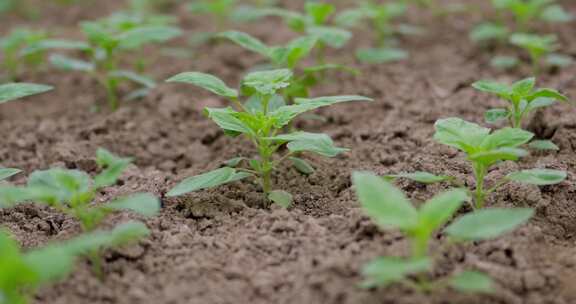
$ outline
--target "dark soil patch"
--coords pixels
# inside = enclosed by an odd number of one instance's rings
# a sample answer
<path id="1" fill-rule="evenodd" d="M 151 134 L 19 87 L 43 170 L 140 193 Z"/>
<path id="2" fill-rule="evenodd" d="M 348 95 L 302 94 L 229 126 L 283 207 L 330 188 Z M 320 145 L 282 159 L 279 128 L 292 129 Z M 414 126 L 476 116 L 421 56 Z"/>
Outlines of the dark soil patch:
<path id="1" fill-rule="evenodd" d="M 361 94 L 375 98 L 375 102 L 344 105 L 321 111 L 327 122 L 302 122 L 302 128 L 330 133 L 339 145 L 353 148 L 351 152 L 335 159 L 311 158 L 318 171 L 307 178 L 286 167 L 273 177 L 279 186 L 295 194 L 295 206 L 289 210 L 261 210 L 261 199 L 255 184 L 239 183 L 174 199 L 165 199 L 162 215 L 147 221 L 153 236 L 133 247 L 107 253 L 106 282 L 100 282 L 91 274 L 89 265 L 83 263 L 69 279 L 39 293 L 36 303 L 203 303 L 207 304 L 226 303 L 523 303 L 576 303 L 576 173 L 576 108 L 562 104 L 537 114 L 529 126 L 540 136 L 550 138 L 561 147 L 560 152 L 534 154 L 518 164 L 505 162 L 489 174 L 491 180 L 518 168 L 546 167 L 569 170 L 569 178 L 559 185 L 547 187 L 507 185 L 490 198 L 491 206 L 528 206 L 537 209 L 537 217 L 521 229 L 498 240 L 469 245 L 445 252 L 434 275 L 442 276 L 462 267 L 476 268 L 488 272 L 498 284 L 495 295 L 467 296 L 448 291 L 423 296 L 398 287 L 366 291 L 355 286 L 362 280 L 358 270 L 366 262 L 380 255 L 401 255 L 407 252 L 407 242 L 396 232 L 382 232 L 361 213 L 348 178 L 353 170 L 370 170 L 381 174 L 418 170 L 454 174 L 468 179 L 470 170 L 461 155 L 434 142 L 431 138 L 435 119 L 454 116 L 481 123 L 482 112 L 500 101 L 472 90 L 470 83 L 485 76 L 509 82 L 524 75 L 523 71 L 505 74 L 489 70 L 486 56 L 466 39 L 468 31 L 480 16 L 456 15 L 440 18 L 421 12 L 414 12 L 409 20 L 427 29 L 427 36 L 404 39 L 403 46 L 412 53 L 410 61 L 362 68 L 362 76 L 336 75 L 335 80 L 319 88 L 314 95 Z M 88 112 L 90 105 L 105 98 L 102 91 L 86 77 L 47 71 L 23 79 L 57 86 L 57 91 L 24 102 L 2 105 L 0 111 L 1 165 L 17 167 L 28 171 L 56 166 L 89 170 L 94 166 L 93 154 L 98 147 L 104 147 L 116 153 L 137 158 L 119 185 L 102 194 L 101 200 L 136 191 L 151 191 L 160 196 L 182 178 L 219 166 L 225 160 L 251 150 L 249 143 L 226 137 L 200 113 L 203 105 L 220 106 L 222 101 L 202 91 L 187 86 L 163 85 L 145 100 L 126 105 L 114 114 Z M 202 46 L 190 60 L 168 58 L 152 64 L 154 74 L 159 80 L 185 70 L 215 73 L 231 82 L 261 59 L 227 43 Z M 75 222 L 49 209 L 28 205 L 0 211 L 0 223 L 10 229 L 26 248 L 53 240 L 67 238 L 79 232 Z M 102 16 L 119 5 L 114 1 L 99 1 L 95 11 L 49 9 L 45 20 L 34 25 L 60 25 L 76 36 L 72 25 L 82 18 Z M 541 84 L 560 88 L 570 96 L 576 97 L 576 65 L 541 77 Z M 241 25 L 243 29 L 267 41 L 281 41 L 291 36 L 277 20 L 267 20 L 263 24 Z M 415 201 L 422 201 L 443 189 L 439 186 L 421 186 L 408 182 L 399 182 Z M 564 53 L 576 54 L 573 23 L 557 28 L 565 42 Z M 197 20 L 175 7 L 188 30 L 208 29 L 207 20 Z M 29 24 L 15 17 L 0 21 L 2 33 L 15 26 Z M 351 62 L 351 48 L 332 55 L 340 61 Z M 352 45 L 368 45 L 370 37 L 365 33 L 357 35 Z M 110 219 L 109 225 L 126 220 L 132 215 L 123 214 Z M 567 2 L 567 7 L 576 13 L 576 5 Z M 24 174 L 14 180 L 24 182 Z"/>

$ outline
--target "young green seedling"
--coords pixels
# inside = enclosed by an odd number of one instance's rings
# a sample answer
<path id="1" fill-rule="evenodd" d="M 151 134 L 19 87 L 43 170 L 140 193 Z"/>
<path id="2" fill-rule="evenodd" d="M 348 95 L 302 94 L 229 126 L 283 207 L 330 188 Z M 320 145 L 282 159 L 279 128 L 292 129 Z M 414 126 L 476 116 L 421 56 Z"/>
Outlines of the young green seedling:
<path id="1" fill-rule="evenodd" d="M 292 40 L 284 46 L 268 46 L 258 39 L 246 33 L 234 31 L 229 31 L 218 34 L 218 37 L 226 38 L 247 49 L 257 53 L 265 57 L 274 68 L 286 68 L 291 70 L 295 74 L 290 83 L 290 86 L 284 89 L 284 97 L 288 104 L 293 104 L 293 99 L 301 97 L 309 97 L 310 89 L 322 81 L 324 77 L 324 72 L 331 69 L 335 69 L 353 72 L 357 71 L 341 65 L 333 64 L 328 64 L 306 67 L 302 66 L 303 61 L 308 57 L 317 45 L 318 38 L 310 36 L 305 36 Z"/>
<path id="2" fill-rule="evenodd" d="M 364 19 L 370 22 L 370 28 L 374 29 L 376 33 L 376 48 L 364 48 L 357 51 L 356 55 L 360 61 L 367 63 L 381 63 L 400 60 L 407 58 L 408 54 L 404 51 L 393 46 L 395 42 L 393 38 L 396 33 L 402 32 L 401 27 L 394 26 L 393 21 L 397 18 L 405 14 L 408 6 L 404 3 L 396 2 L 378 3 L 372 0 L 367 1 L 363 1 L 358 7 L 346 10 L 339 14 L 335 19 L 336 24 L 345 27 L 359 27 Z"/>
<path id="3" fill-rule="evenodd" d="M 549 88 L 535 88 L 536 79 L 532 77 L 516 82 L 512 85 L 508 85 L 491 81 L 484 80 L 476 82 L 472 85 L 477 90 L 493 94 L 508 102 L 508 107 L 504 109 L 502 108 L 488 110 L 484 115 L 486 122 L 492 124 L 502 120 L 508 120 L 512 128 L 522 128 L 523 122 L 528 115 L 533 111 L 540 108 L 549 106 L 553 104 L 557 101 L 567 102 L 568 98 L 557 91 Z"/>
<path id="4" fill-rule="evenodd" d="M 492 0 L 493 5 L 500 13 L 502 15 L 507 12 L 512 13 L 517 31 L 528 31 L 531 23 L 533 23 L 539 19 L 548 22 L 567 22 L 572 20 L 572 16 L 562 8 L 562 6 L 555 4 L 555 0 Z"/>
<path id="5" fill-rule="evenodd" d="M 47 92 L 53 89 L 53 87 L 44 85 L 25 83 L 9 83 L 7 84 L 0 85 L 0 104 L 11 101 L 18 100 L 18 99 Z M 0 182 L 21 172 L 22 171 L 18 169 L 8 168 L 0 168 Z"/>
<path id="6" fill-rule="evenodd" d="M 473 207 L 477 209 L 484 208 L 486 197 L 502 186 L 510 182 L 517 182 L 536 185 L 552 185 L 562 182 L 567 176 L 566 172 L 557 170 L 545 169 L 535 169 L 525 170 L 509 173 L 490 188 L 485 188 L 485 178 L 491 167 L 502 161 L 515 161 L 529 153 L 525 149 L 518 148 L 533 139 L 533 133 L 517 128 L 505 128 L 491 132 L 491 130 L 458 118 L 439 119 L 435 125 L 436 132 L 433 138 L 438 142 L 455 148 L 465 153 L 471 165 L 475 181 L 475 189 L 469 190 L 474 199 Z M 448 182 L 460 186 L 465 185 L 454 177 L 445 175 L 439 176 L 424 172 L 417 172 L 413 173 L 405 173 L 388 176 L 392 178 L 405 178 L 427 184 L 441 182 Z"/>
<path id="7" fill-rule="evenodd" d="M 0 207 L 8 207 L 17 203 L 29 201 L 48 205 L 78 220 L 84 232 L 94 231 L 109 214 L 123 210 L 133 211 L 145 216 L 153 216 L 160 210 L 159 200 L 151 194 L 145 193 L 138 193 L 102 204 L 91 204 L 99 190 L 114 185 L 125 169 L 130 164 L 131 159 L 118 157 L 103 149 L 98 149 L 97 154 L 97 163 L 103 170 L 92 179 L 88 174 L 82 171 L 56 168 L 42 171 L 33 172 L 28 179 L 27 185 L 22 187 L 12 186 L 0 186 Z M 92 252 L 91 257 L 95 272 L 101 277 L 100 257 L 98 252 Z"/>
<path id="8" fill-rule="evenodd" d="M 303 35 L 315 37 L 318 39 L 318 45 L 316 46 L 318 62 L 321 65 L 325 63 L 325 50 L 327 46 L 338 49 L 344 47 L 352 37 L 352 33 L 336 25 L 331 24 L 331 16 L 335 13 L 336 9 L 334 5 L 328 3 L 318 2 L 312 2 L 310 1 L 305 3 L 305 12 L 301 13 L 278 8 L 268 8 L 259 10 L 260 16 L 278 16 L 284 19 L 284 20 L 292 30 Z"/>
<path id="9" fill-rule="evenodd" d="M 510 36 L 510 43 L 523 49 L 529 54 L 534 74 L 538 74 L 540 70 L 543 66 L 564 66 L 569 65 L 573 60 L 569 57 L 552 52 L 558 49 L 557 38 L 555 35 L 540 35 L 520 33 L 516 33 Z"/>
<path id="10" fill-rule="evenodd" d="M 0 304 L 27 304 L 39 287 L 54 283 L 68 276 L 73 270 L 74 264 L 78 257 L 105 249 L 128 244 L 146 236 L 150 233 L 144 224 L 137 222 L 133 222 L 120 225 L 111 231 L 99 231 L 85 234 L 65 242 L 49 245 L 44 247 L 22 252 L 17 242 L 11 238 L 8 232 L 0 230 L 0 280 Z"/>
<path id="11" fill-rule="evenodd" d="M 425 274 L 434 268 L 435 257 L 443 252 L 432 255 L 428 254 L 432 237 L 451 219 L 465 201 L 469 199 L 465 190 L 453 189 L 438 195 L 424 203 L 419 209 L 415 208 L 405 195 L 391 184 L 376 175 L 358 172 L 353 174 L 353 182 L 360 202 L 365 213 L 384 229 L 399 229 L 409 240 L 412 252 L 409 258 L 389 257 L 380 257 L 364 267 L 363 272 L 367 279 L 363 284 L 364 287 L 386 286 L 393 283 L 402 283 L 421 291 L 429 291 L 439 288 L 450 287 L 462 292 L 492 292 L 492 281 L 486 274 L 476 271 L 464 271 L 430 282 Z M 458 218 L 442 231 L 448 239 L 443 239 L 441 250 L 446 246 L 466 242 L 489 240 L 511 231 L 529 220 L 534 212 L 529 208 L 505 209 L 496 208 L 477 211 Z"/>
<path id="12" fill-rule="evenodd" d="M 240 92 L 227 86 L 224 82 L 215 76 L 194 72 L 183 73 L 166 80 L 170 82 L 179 82 L 193 84 L 230 100 L 236 108 L 206 108 L 204 113 L 230 136 L 244 135 L 253 143 L 260 157 L 251 159 L 237 158 L 228 162 L 225 167 L 186 179 L 168 192 L 167 196 L 176 196 L 207 188 L 211 188 L 246 178 L 254 178 L 258 179 L 265 197 L 271 201 L 284 206 L 290 205 L 292 198 L 290 194 L 284 191 L 275 189 L 272 182 L 272 173 L 283 161 L 291 160 L 296 168 L 308 174 L 314 169 L 302 159 L 296 157 L 299 153 L 310 152 L 329 157 L 334 157 L 347 150 L 335 146 L 331 138 L 325 134 L 302 132 L 282 134 L 284 127 L 300 114 L 319 108 L 343 102 L 369 100 L 369 98 L 358 96 L 337 96 L 308 99 L 304 98 L 296 98 L 293 105 L 286 105 L 282 97 L 282 90 L 289 87 L 292 81 L 292 72 L 287 69 L 264 71 L 250 73 L 243 78 Z M 275 157 L 284 145 L 288 150 L 283 156 Z M 246 102 L 242 102 L 242 97 L 247 98 Z M 241 167 L 248 164 L 248 168 Z"/>
<path id="13" fill-rule="evenodd" d="M 121 80 L 129 80 L 141 86 L 141 88 L 133 92 L 126 97 L 128 100 L 144 96 L 156 85 L 152 78 L 129 70 L 125 70 L 120 67 L 120 59 L 127 55 L 142 52 L 143 47 L 152 43 L 166 42 L 180 35 L 182 31 L 172 26 L 166 25 L 167 20 L 163 17 L 153 18 L 146 18 L 123 14 L 115 14 L 108 18 L 90 22 L 81 22 L 81 28 L 88 40 L 79 48 L 89 56 L 88 61 L 68 57 L 61 55 L 54 55 L 50 58 L 53 65 L 63 69 L 86 72 L 99 82 L 105 89 L 109 106 L 112 110 L 116 110 L 119 105 L 118 90 Z M 137 70 L 142 70 L 144 65 L 141 59 L 136 62 Z"/>

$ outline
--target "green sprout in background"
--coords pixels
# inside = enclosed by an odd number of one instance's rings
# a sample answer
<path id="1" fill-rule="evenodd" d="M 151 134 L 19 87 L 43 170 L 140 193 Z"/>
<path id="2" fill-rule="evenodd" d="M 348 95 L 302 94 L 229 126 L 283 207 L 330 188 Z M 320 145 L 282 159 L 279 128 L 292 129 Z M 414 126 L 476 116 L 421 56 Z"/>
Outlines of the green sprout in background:
<path id="1" fill-rule="evenodd" d="M 434 267 L 438 255 L 430 255 L 429 250 L 432 238 L 446 223 L 452 219 L 463 203 L 469 199 L 466 191 L 461 189 L 449 190 L 430 199 L 417 209 L 401 191 L 388 182 L 373 174 L 356 172 L 352 175 L 358 198 L 365 213 L 384 229 L 398 229 L 409 239 L 412 254 L 407 258 L 395 257 L 380 257 L 364 266 L 363 273 L 366 277 L 362 287 L 384 287 L 394 283 L 402 284 L 421 292 L 427 292 L 449 287 L 461 292 L 472 293 L 488 293 L 494 290 L 491 278 L 479 271 L 469 270 L 454 273 L 442 278 L 431 281 L 427 275 Z M 443 230 L 445 238 L 441 239 L 442 245 L 441 250 L 461 243 L 482 241 L 496 238 L 515 229 L 529 220 L 534 212 L 527 208 L 507 209 L 495 208 L 476 211 L 457 218 Z"/>
<path id="2" fill-rule="evenodd" d="M 0 186 L 0 208 L 10 207 L 15 204 L 29 201 L 47 205 L 78 220 L 84 232 L 93 232 L 109 214 L 123 210 L 133 211 L 145 216 L 153 216 L 160 210 L 160 204 L 157 198 L 147 193 L 139 193 L 124 197 L 102 204 L 91 204 L 99 190 L 114 185 L 123 172 L 130 163 L 131 159 L 118 157 L 103 149 L 98 149 L 97 154 L 97 163 L 102 169 L 101 173 L 93 178 L 83 171 L 56 168 L 34 172 L 30 175 L 26 186 Z M 101 270 L 99 252 L 91 252 L 91 257 L 95 273 L 102 277 Z"/>
<path id="3" fill-rule="evenodd" d="M 486 188 L 485 179 L 491 167 L 503 161 L 516 161 L 520 158 L 528 155 L 528 152 L 520 147 L 530 141 L 534 135 L 530 132 L 517 128 L 505 128 L 491 132 L 491 130 L 458 118 L 439 119 L 435 125 L 436 132 L 434 138 L 437 142 L 453 147 L 465 153 L 471 166 L 475 180 L 475 189 L 468 190 L 474 198 L 473 208 L 478 209 L 484 208 L 486 197 L 508 182 L 517 182 L 541 186 L 557 184 L 563 181 L 567 176 L 566 172 L 552 169 L 537 169 L 523 170 L 510 173 L 498 181 L 490 188 Z M 436 175 L 426 172 L 415 172 L 413 173 L 404 173 L 387 176 L 391 178 L 405 178 L 427 184 L 442 182 L 448 182 L 462 187 L 464 183 L 459 181 L 454 177 L 446 175 Z"/>
<path id="4" fill-rule="evenodd" d="M 393 25 L 395 19 L 402 16 L 406 13 L 407 7 L 406 3 L 396 2 L 378 3 L 371 0 L 369 1 L 362 1 L 357 7 L 343 11 L 336 17 L 336 23 L 341 26 L 346 28 L 355 27 L 359 27 L 363 20 L 369 21 L 370 27 L 376 31 L 376 48 L 362 48 L 357 50 L 356 55 L 361 62 L 374 64 L 401 60 L 408 58 L 408 53 L 401 49 L 395 47 L 396 42 L 394 36 L 399 33 L 414 33 L 419 31 L 414 28 L 406 25 L 400 26 Z"/>
<path id="5" fill-rule="evenodd" d="M 82 22 L 81 28 L 88 40 L 79 48 L 89 56 L 89 61 L 72 58 L 62 55 L 54 55 L 50 58 L 53 65 L 66 70 L 82 71 L 89 74 L 104 87 L 107 95 L 108 104 L 111 110 L 116 110 L 119 105 L 119 86 L 122 80 L 130 80 L 142 87 L 124 98 L 130 100 L 147 95 L 156 85 L 155 81 L 150 77 L 142 74 L 144 67 L 142 50 L 147 44 L 165 42 L 181 35 L 181 30 L 168 24 L 171 20 L 161 16 L 157 18 L 153 17 L 144 18 L 127 14 L 116 14 L 98 21 Z M 136 63 L 135 69 L 140 72 L 123 69 L 120 63 L 120 59 L 129 54 L 139 54 L 139 59 Z"/>
<path id="6" fill-rule="evenodd" d="M 572 63 L 572 59 L 568 56 L 554 53 L 559 47 L 557 43 L 557 37 L 554 35 L 540 35 L 520 33 L 516 33 L 510 36 L 510 43 L 525 50 L 529 54 L 533 72 L 536 75 L 538 75 L 542 67 L 551 66 L 557 66 L 562 67 L 570 65 Z"/>
<path id="7" fill-rule="evenodd" d="M 67 277 L 73 270 L 74 264 L 78 257 L 88 255 L 93 252 L 97 252 L 107 248 L 111 248 L 129 244 L 148 235 L 149 231 L 144 224 L 137 222 L 129 222 L 118 226 L 110 231 L 97 231 L 85 234 L 64 242 L 48 245 L 43 247 L 22 252 L 18 244 L 6 231 L 0 230 L 0 280 L 0 303 L 7 304 L 27 304 L 38 288 L 44 286 L 52 284 Z"/>
<path id="8" fill-rule="evenodd" d="M 322 97 L 310 99 L 302 98 L 295 99 L 293 104 L 287 105 L 282 97 L 281 91 L 291 85 L 293 74 L 288 68 L 250 73 L 242 80 L 240 92 L 227 86 L 224 82 L 215 76 L 194 72 L 181 73 L 167 80 L 171 82 L 177 82 L 193 84 L 230 100 L 236 108 L 206 108 L 205 113 L 211 119 L 228 135 L 234 137 L 243 135 L 253 143 L 259 154 L 259 158 L 249 159 L 241 157 L 229 161 L 225 167 L 184 180 L 169 192 L 167 196 L 176 196 L 207 188 L 211 188 L 247 178 L 256 178 L 259 182 L 266 199 L 283 206 L 288 207 L 292 202 L 292 195 L 283 190 L 275 189 L 272 180 L 272 173 L 283 161 L 290 160 L 299 171 L 305 174 L 313 173 L 313 169 L 306 161 L 298 157 L 302 152 L 311 152 L 327 157 L 334 157 L 348 150 L 336 147 L 328 135 L 319 133 L 297 132 L 282 134 L 282 130 L 298 115 L 315 109 L 349 101 L 369 101 L 369 98 L 358 96 L 340 96 Z M 289 151 L 279 157 L 274 157 L 284 145 Z M 243 97 L 247 98 L 246 102 L 241 101 Z M 248 164 L 247 168 L 240 166 Z"/>

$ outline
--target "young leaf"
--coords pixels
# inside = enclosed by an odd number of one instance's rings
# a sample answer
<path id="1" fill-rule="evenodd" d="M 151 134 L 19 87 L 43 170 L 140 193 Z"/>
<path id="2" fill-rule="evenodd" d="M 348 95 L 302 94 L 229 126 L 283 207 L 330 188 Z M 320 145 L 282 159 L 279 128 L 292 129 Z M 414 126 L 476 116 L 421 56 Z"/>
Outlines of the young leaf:
<path id="1" fill-rule="evenodd" d="M 363 282 L 362 287 L 369 288 L 380 286 L 384 287 L 392 283 L 398 282 L 409 275 L 427 271 L 432 268 L 432 262 L 429 258 L 409 259 L 405 259 L 394 257 L 381 257 L 364 266 L 362 270 L 363 275 L 368 278 Z"/>
<path id="2" fill-rule="evenodd" d="M 427 184 L 431 184 L 448 181 L 453 179 L 453 177 L 445 175 L 436 175 L 426 172 L 417 171 L 412 173 L 401 173 L 393 175 L 388 175 L 389 177 L 396 178 L 406 178 L 420 183 Z"/>
<path id="3" fill-rule="evenodd" d="M 338 49 L 344 47 L 352 37 L 352 33 L 348 31 L 339 28 L 323 26 L 315 26 L 308 29 L 308 34 L 312 36 L 317 38 L 324 43 L 334 48 Z"/>
<path id="4" fill-rule="evenodd" d="M 95 66 L 91 63 L 86 61 L 76 59 L 67 57 L 62 55 L 54 54 L 49 57 L 50 63 L 56 67 L 60 69 L 66 70 L 79 71 L 90 72 L 95 70 Z"/>
<path id="5" fill-rule="evenodd" d="M 493 283 L 491 278 L 485 274 L 477 271 L 464 271 L 451 278 L 450 282 L 450 286 L 460 292 L 471 293 L 489 293 L 493 292 Z"/>
<path id="6" fill-rule="evenodd" d="M 291 134 L 279 135 L 274 137 L 268 138 L 270 140 L 288 142 L 287 146 L 290 151 L 295 153 L 298 152 L 313 152 L 328 157 L 334 157 L 341 153 L 348 151 L 348 149 L 340 148 L 334 146 L 334 143 L 328 135 L 322 134 L 302 132 L 289 133 Z"/>
<path id="7" fill-rule="evenodd" d="M 516 82 L 512 85 L 512 90 L 513 94 L 515 94 L 519 96 L 525 96 L 529 94 L 533 89 L 535 85 L 536 80 L 534 77 L 530 77 Z"/>
<path id="8" fill-rule="evenodd" d="M 522 157 L 529 155 L 526 150 L 517 148 L 498 148 L 492 150 L 479 152 L 470 154 L 468 158 L 475 162 L 481 163 L 487 166 L 494 164 L 500 161 L 506 160 L 510 160 L 515 161 Z"/>
<path id="9" fill-rule="evenodd" d="M 229 88 L 222 80 L 212 75 L 202 73 L 194 72 L 185 72 L 172 77 L 167 80 L 167 82 L 178 82 L 192 84 L 200 87 L 220 96 L 231 98 L 235 98 L 239 96 L 237 90 Z"/>
<path id="10" fill-rule="evenodd" d="M 507 174 L 506 178 L 512 181 L 528 184 L 539 185 L 550 185 L 557 184 L 561 182 L 566 179 L 567 175 L 565 171 L 554 170 L 548 169 L 531 169 L 529 170 L 524 170 Z"/>
<path id="11" fill-rule="evenodd" d="M 97 189 L 110 186 L 115 184 L 124 171 L 129 165 L 133 160 L 130 158 L 121 158 L 114 155 L 105 149 L 99 148 L 97 151 L 97 164 L 105 169 L 94 178 L 94 184 Z"/>
<path id="12" fill-rule="evenodd" d="M 510 115 L 509 111 L 506 109 L 491 109 L 487 111 L 486 111 L 484 115 L 484 120 L 485 118 L 486 123 L 493 124 L 494 124 L 500 121 L 508 119 Z"/>
<path id="13" fill-rule="evenodd" d="M 113 202 L 106 204 L 105 208 L 115 210 L 130 210 L 145 216 L 150 217 L 155 215 L 159 212 L 160 208 L 160 201 L 154 196 L 150 194 L 146 193 L 139 193 L 126 197 L 114 200 Z"/>
<path id="14" fill-rule="evenodd" d="M 9 83 L 7 84 L 0 85 L 0 104 L 17 99 L 46 92 L 52 90 L 54 87 L 44 85 L 25 83 Z"/>
<path id="15" fill-rule="evenodd" d="M 484 92 L 492 93 L 498 95 L 502 97 L 507 96 L 511 93 L 511 91 L 509 87 L 500 83 L 485 80 L 481 80 L 472 84 L 473 87 L 478 90 Z"/>
<path id="16" fill-rule="evenodd" d="M 22 171 L 18 169 L 8 168 L 0 168 L 0 181 L 4 180 L 21 172 Z"/>
<path id="17" fill-rule="evenodd" d="M 154 42 L 164 42 L 175 38 L 181 35 L 182 31 L 177 28 L 169 26 L 142 26 L 124 32 L 120 34 L 117 38 L 120 42 L 120 47 L 130 49 L 138 48 L 146 44 Z"/>
<path id="18" fill-rule="evenodd" d="M 217 169 L 203 174 L 188 178 L 183 181 L 167 193 L 167 196 L 171 197 L 178 196 L 203 189 L 216 187 L 225 184 L 240 180 L 247 177 L 252 176 L 249 174 L 241 172 L 237 172 L 234 168 L 225 167 L 223 168 Z"/>
<path id="19" fill-rule="evenodd" d="M 443 144 L 454 147 L 468 153 L 474 152 L 474 147 L 479 146 L 488 136 L 490 132 L 490 129 L 482 127 L 476 124 L 465 121 L 459 118 L 439 119 L 435 124 L 436 133 L 434 135 L 434 139 Z"/>
<path id="20" fill-rule="evenodd" d="M 252 135 L 254 134 L 254 131 L 246 124 L 235 116 L 238 112 L 235 111 L 230 108 L 206 108 L 205 111 L 206 115 L 211 119 L 219 126 L 224 130 L 232 133 L 227 134 L 229 135 L 238 135 L 235 133 L 242 133 Z"/>
<path id="21" fill-rule="evenodd" d="M 77 256 L 90 254 L 92 252 L 103 249 L 127 244 L 147 236 L 150 232 L 146 226 L 140 222 L 128 222 L 119 225 L 110 231 L 98 231 L 85 234 L 80 236 L 65 243 L 64 246 L 67 252 Z"/>
<path id="22" fill-rule="evenodd" d="M 500 129 L 494 132 L 485 138 L 481 145 L 484 149 L 510 148 L 517 147 L 529 142 L 534 136 L 534 134 L 530 132 L 521 129 L 515 128 L 511 128 L 507 127 L 507 128 Z"/>
<path id="23" fill-rule="evenodd" d="M 483 209 L 465 215 L 459 218 L 445 229 L 446 234 L 458 240 L 467 241 L 475 241 L 492 239 L 515 229 L 529 220 L 532 216 L 534 212 L 532 209 L 526 208 L 502 209 L 500 208 L 495 208 L 491 209 Z"/>
<path id="24" fill-rule="evenodd" d="M 268 198 L 275 203 L 284 208 L 287 208 L 291 206 L 293 201 L 293 196 L 289 193 L 285 191 L 281 190 L 273 190 L 268 194 Z"/>
<path id="25" fill-rule="evenodd" d="M 355 172 L 352 179 L 360 202 L 364 210 L 375 222 L 384 227 L 389 227 L 398 228 L 404 230 L 412 230 L 418 224 L 418 211 L 413 207 L 411 203 L 401 191 L 388 182 L 375 175 L 368 173 Z"/>
<path id="26" fill-rule="evenodd" d="M 394 48 L 385 47 L 383 48 L 366 48 L 357 50 L 356 56 L 360 62 L 370 64 L 381 64 L 389 62 L 393 62 L 407 59 L 410 55 L 405 51 L 400 49 Z"/>
<path id="27" fill-rule="evenodd" d="M 293 75 L 292 71 L 288 69 L 276 69 L 278 70 L 263 71 L 253 72 L 249 74 L 244 77 L 242 84 L 247 87 L 252 88 L 262 95 L 269 96 L 274 95 L 278 91 L 289 86 Z"/>
<path id="28" fill-rule="evenodd" d="M 294 167 L 297 170 L 301 173 L 307 175 L 314 173 L 314 169 L 308 162 L 303 159 L 296 157 L 290 157 L 289 159 L 291 160 Z"/>
<path id="29" fill-rule="evenodd" d="M 534 149 L 541 150 L 553 150 L 557 151 L 561 149 L 560 148 L 550 140 L 534 140 L 529 143 L 529 147 Z"/>
<path id="30" fill-rule="evenodd" d="M 425 203 L 419 210 L 419 222 L 422 227 L 430 232 L 434 231 L 446 223 L 461 206 L 463 202 L 469 200 L 467 192 L 462 189 L 454 189 L 436 196 Z"/>
<path id="31" fill-rule="evenodd" d="M 256 38 L 246 33 L 241 32 L 237 31 L 227 31 L 219 34 L 218 33 L 218 37 L 226 38 L 247 49 L 260 54 L 266 57 L 270 56 L 271 52 L 270 48 L 262 42 Z"/>

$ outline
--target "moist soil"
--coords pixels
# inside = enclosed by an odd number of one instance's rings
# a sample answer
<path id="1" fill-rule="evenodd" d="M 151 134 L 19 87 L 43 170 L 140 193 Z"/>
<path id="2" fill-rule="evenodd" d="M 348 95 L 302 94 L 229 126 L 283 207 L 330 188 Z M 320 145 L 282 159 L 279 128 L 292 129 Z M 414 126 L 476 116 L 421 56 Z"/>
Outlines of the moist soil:
<path id="1" fill-rule="evenodd" d="M 153 233 L 137 245 L 106 252 L 105 281 L 100 281 L 90 272 L 89 262 L 82 262 L 67 280 L 40 290 L 33 303 L 158 303 L 240 303 L 463 303 L 576 303 L 576 174 L 576 107 L 560 104 L 534 115 L 527 127 L 540 138 L 551 139 L 561 148 L 559 152 L 535 152 L 519 163 L 505 162 L 495 167 L 487 176 L 491 183 L 514 169 L 544 167 L 569 171 L 567 180 L 558 185 L 542 187 L 508 184 L 489 198 L 490 207 L 534 207 L 537 216 L 525 226 L 499 239 L 437 251 L 439 235 L 431 249 L 439 255 L 432 277 L 439 278 L 462 269 L 477 269 L 489 273 L 495 279 L 496 291 L 493 295 L 463 295 L 446 289 L 423 295 L 399 286 L 376 289 L 360 289 L 360 267 L 372 259 L 384 255 L 406 255 L 409 249 L 405 238 L 396 231 L 382 231 L 363 215 L 351 187 L 350 173 L 355 170 L 368 170 L 383 174 L 420 170 L 455 175 L 472 184 L 471 171 L 462 154 L 433 142 L 433 123 L 440 118 L 455 116 L 480 123 L 485 110 L 503 103 L 470 87 L 471 82 L 485 77 L 510 82 L 530 74 L 528 70 L 495 71 L 487 64 L 495 49 L 477 47 L 467 40 L 469 29 L 480 20 L 484 7 L 471 12 L 437 16 L 422 10 L 413 10 L 405 21 L 423 27 L 427 34 L 401 39 L 400 43 L 412 55 L 408 61 L 374 66 L 357 65 L 351 55 L 356 47 L 370 45 L 370 33 L 359 31 L 348 48 L 330 54 L 330 60 L 358 66 L 362 75 L 334 74 L 313 95 L 361 94 L 375 98 L 375 102 L 341 105 L 319 111 L 325 121 L 299 121 L 300 129 L 331 134 L 338 145 L 353 148 L 350 152 L 333 159 L 309 157 L 317 172 L 305 177 L 286 165 L 273 176 L 277 187 L 292 192 L 296 201 L 291 209 L 265 208 L 258 187 L 250 182 L 241 182 L 176 198 L 164 198 L 165 192 L 183 178 L 213 169 L 232 157 L 255 153 L 247 141 L 227 137 L 200 112 L 204 106 L 223 106 L 226 102 L 191 86 L 162 84 L 143 100 L 125 103 L 116 113 L 90 111 L 93 104 L 104 104 L 104 92 L 87 76 L 50 70 L 21 76 L 23 80 L 56 85 L 56 91 L 20 102 L 2 105 L 0 110 L 1 164 L 26 170 L 12 181 L 17 184 L 25 183 L 25 176 L 34 170 L 58 166 L 96 172 L 95 151 L 99 146 L 136 160 L 116 186 L 102 191 L 96 203 L 138 191 L 150 191 L 162 198 L 163 208 L 160 216 L 144 220 Z M 231 84 L 262 59 L 229 43 L 210 43 L 192 49 L 184 38 L 173 45 L 190 49 L 190 58 L 167 57 L 151 60 L 150 73 L 160 80 L 183 71 L 200 71 L 217 74 Z M 26 249 L 57 240 L 64 240 L 80 233 L 76 222 L 48 208 L 31 204 L 0 211 L 0 224 L 11 230 Z M 17 26 L 58 28 L 64 37 L 81 37 L 74 25 L 82 19 L 102 17 L 122 6 L 120 2 L 111 0 L 64 8 L 38 0 L 43 17 L 35 21 L 15 16 L 0 19 L 0 31 L 5 32 Z M 260 22 L 236 26 L 270 43 L 279 43 L 295 36 L 274 18 Z M 557 88 L 576 99 L 576 65 L 560 70 L 545 71 L 539 78 L 539 85 Z M 208 18 L 190 16 L 182 6 L 173 6 L 169 12 L 180 17 L 187 32 L 214 30 Z M 446 188 L 442 185 L 425 186 L 406 181 L 397 182 L 415 202 L 421 202 Z M 561 36 L 564 54 L 576 55 L 573 23 L 549 28 Z M 106 228 L 135 217 L 131 214 L 117 214 L 105 222 Z M 565 0 L 565 6 L 574 13 L 576 4 Z M 293 8 L 302 3 L 288 1 Z"/>

